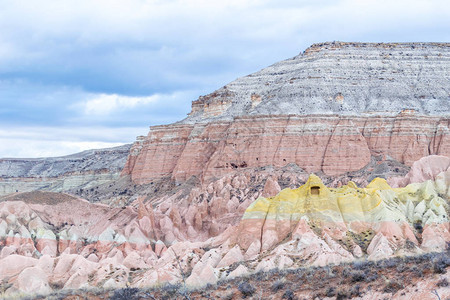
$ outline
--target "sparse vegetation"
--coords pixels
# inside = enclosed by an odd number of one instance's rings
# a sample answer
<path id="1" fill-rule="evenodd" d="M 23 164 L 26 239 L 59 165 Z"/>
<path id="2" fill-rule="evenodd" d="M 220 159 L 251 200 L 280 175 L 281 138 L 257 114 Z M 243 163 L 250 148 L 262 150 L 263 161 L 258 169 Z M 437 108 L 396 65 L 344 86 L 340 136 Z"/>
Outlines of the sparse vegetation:
<path id="1" fill-rule="evenodd" d="M 437 286 L 440 287 L 448 287 L 449 285 L 449 284 L 446 278 L 441 279 L 439 282 L 438 280 Z"/>
<path id="2" fill-rule="evenodd" d="M 33 299 L 74 299 L 75 295 L 88 299 L 94 298 L 113 299 L 173 299 L 184 300 L 187 294 L 192 299 L 220 299 L 227 300 L 243 298 L 252 299 L 265 299 L 272 295 L 277 299 L 321 299 L 325 297 L 334 297 L 338 299 L 348 299 L 356 297 L 363 297 L 368 293 L 374 292 L 388 294 L 384 298 L 389 298 L 400 293 L 404 293 L 405 278 L 408 278 L 408 286 L 413 286 L 426 278 L 433 278 L 437 290 L 448 287 L 449 283 L 445 277 L 439 275 L 447 272 L 449 265 L 449 251 L 441 253 L 428 253 L 423 255 L 400 258 L 393 258 L 375 262 L 371 261 L 361 261 L 338 265 L 330 265 L 323 267 L 309 267 L 294 269 L 261 271 L 246 277 L 230 279 L 223 279 L 216 284 L 197 289 L 186 291 L 183 284 L 168 284 L 155 288 L 140 289 L 136 288 L 126 288 L 114 290 L 95 289 L 85 290 L 61 290 L 45 297 L 33 296 Z"/>
<path id="3" fill-rule="evenodd" d="M 256 290 L 254 286 L 247 282 L 243 282 L 238 285 L 238 289 L 241 293 L 244 299 L 245 298 L 251 296 L 254 294 Z"/>
<path id="4" fill-rule="evenodd" d="M 111 298 L 111 300 L 128 300 L 137 299 L 139 298 L 135 295 L 139 292 L 139 289 L 137 288 L 125 288 L 121 289 L 115 290 L 113 295 Z"/>
<path id="5" fill-rule="evenodd" d="M 285 291 L 282 297 L 282 299 L 292 300 L 296 299 L 296 298 L 293 292 L 289 289 Z"/>
<path id="6" fill-rule="evenodd" d="M 393 281 L 389 281 L 384 288 L 383 292 L 384 291 L 386 293 L 394 293 L 401 289 L 403 286 L 399 280 L 391 280 Z"/>
<path id="7" fill-rule="evenodd" d="M 443 255 L 436 257 L 434 260 L 434 266 L 433 264 L 434 272 L 437 273 L 442 274 L 446 273 L 446 269 L 449 265 L 450 267 L 450 257 L 448 256 L 441 256 Z"/>
<path id="8" fill-rule="evenodd" d="M 285 281 L 286 280 L 282 279 L 280 280 L 274 281 L 276 282 L 272 285 L 271 289 L 273 293 L 275 293 L 284 288 L 285 285 Z"/>

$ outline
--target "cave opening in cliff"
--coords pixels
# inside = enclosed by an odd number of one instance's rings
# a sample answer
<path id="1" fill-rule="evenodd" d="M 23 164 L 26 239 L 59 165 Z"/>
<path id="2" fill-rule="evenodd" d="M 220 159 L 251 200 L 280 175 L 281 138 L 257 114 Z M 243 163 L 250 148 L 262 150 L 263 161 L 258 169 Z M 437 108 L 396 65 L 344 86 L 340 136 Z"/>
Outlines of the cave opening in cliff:
<path id="1" fill-rule="evenodd" d="M 314 186 L 312 187 L 311 188 L 311 195 L 319 195 L 320 193 L 320 187 L 318 186 Z"/>

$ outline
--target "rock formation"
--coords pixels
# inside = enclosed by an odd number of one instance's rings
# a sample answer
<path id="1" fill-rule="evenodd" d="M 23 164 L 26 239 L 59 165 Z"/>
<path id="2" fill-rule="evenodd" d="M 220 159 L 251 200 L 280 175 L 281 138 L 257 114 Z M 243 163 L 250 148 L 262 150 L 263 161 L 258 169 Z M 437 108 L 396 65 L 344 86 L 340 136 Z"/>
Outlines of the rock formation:
<path id="1" fill-rule="evenodd" d="M 0 260 L 2 287 L 10 296 L 17 292 L 50 292 L 54 287 L 65 288 L 97 287 L 112 288 L 131 286 L 141 287 L 180 282 L 185 275 L 188 286 L 197 286 L 260 271 L 347 262 L 362 258 L 374 260 L 400 255 L 413 255 L 426 252 L 443 250 L 450 240 L 449 207 L 449 182 L 450 174 L 448 170 L 435 175 L 433 180 L 411 184 L 403 188 L 392 189 L 384 179 L 375 178 L 366 188 L 359 188 L 352 182 L 338 188 L 327 188 L 318 176 L 310 175 L 305 184 L 295 189 L 284 189 L 274 196 L 249 202 L 241 220 L 223 230 L 215 229 L 214 237 L 208 238 L 215 226 L 204 224 L 203 214 L 217 205 L 217 214 L 210 222 L 219 221 L 220 211 L 234 211 L 235 217 L 242 215 L 239 210 L 220 207 L 221 200 L 216 199 L 214 205 L 205 208 L 206 200 L 202 204 L 172 205 L 168 202 L 161 202 L 155 207 L 144 204 L 141 197 L 132 207 L 114 208 L 101 204 L 94 204 L 68 195 L 43 192 L 21 193 L 4 197 L 0 203 Z M 265 182 L 277 190 L 274 178 Z M 185 231 L 181 228 L 187 224 L 193 224 Z M 246 184 L 236 180 L 233 185 Z"/>
<path id="2" fill-rule="evenodd" d="M 237 116 L 274 115 L 294 114 L 299 115 L 324 114 L 355 115 L 395 115 L 401 112 L 424 115 L 449 115 L 450 80 L 448 76 L 450 68 L 449 58 L 450 54 L 450 43 L 355 43 L 333 42 L 313 45 L 297 56 L 274 64 L 255 73 L 239 78 L 208 95 L 201 97 L 192 103 L 192 111 L 182 123 L 209 122 L 213 120 L 229 120 Z"/>
<path id="3" fill-rule="evenodd" d="M 0 244 L 0 279 L 0 287 L 6 294 L 39 292 L 46 293 L 56 289 L 95 287 L 108 288 L 158 286 L 183 282 L 193 287 L 263 271 L 343 263 L 357 260 L 374 261 L 389 257 L 408 256 L 444 250 L 450 241 L 449 207 L 450 189 L 450 44 L 418 43 L 382 44 L 337 42 L 313 45 L 300 55 L 239 79 L 210 94 L 193 101 L 192 110 L 186 119 L 170 125 L 152 126 L 147 136 L 138 138 L 134 145 L 54 159 L 22 160 L 0 159 Z M 429 286 L 425 278 L 422 286 Z M 65 191 L 71 194 L 52 193 Z"/>
<path id="4" fill-rule="evenodd" d="M 146 139 L 134 153 L 130 155 L 122 174 L 130 174 L 133 181 L 138 184 L 149 183 L 156 179 L 168 177 L 180 182 L 185 181 L 194 176 L 206 181 L 231 173 L 237 169 L 256 168 L 267 166 L 282 167 L 293 163 L 307 172 L 322 172 L 331 177 L 362 169 L 369 164 L 372 156 L 382 155 L 409 166 L 415 161 L 425 156 L 434 154 L 450 156 L 450 134 L 449 129 L 450 119 L 443 117 L 424 117 L 399 115 L 394 117 L 367 117 L 329 116 L 303 116 L 283 115 L 285 116 L 245 117 L 236 118 L 232 121 L 222 121 L 193 124 L 180 124 L 152 127 Z"/>
<path id="5" fill-rule="evenodd" d="M 120 174 L 127 159 L 131 145 L 125 145 L 113 148 L 94 150 L 89 150 L 79 153 L 62 157 L 48 158 L 25 159 L 5 158 L 0 159 L 0 196 L 18 192 L 26 192 L 36 190 L 41 190 L 57 192 L 66 192 L 79 193 L 83 189 L 88 190 L 104 184 L 114 182 L 119 179 Z"/>
<path id="6" fill-rule="evenodd" d="M 393 43 L 387 44 L 334 42 L 313 45 L 298 56 L 275 64 L 253 74 L 237 79 L 218 90 L 193 102 L 191 112 L 187 118 L 175 124 L 152 127 L 147 137 L 139 139 L 135 144 L 122 174 L 129 174 L 135 184 L 145 184 L 161 178 L 171 178 L 181 183 L 193 176 L 205 181 L 220 177 L 239 168 L 255 168 L 269 166 L 281 167 L 292 163 L 308 172 L 323 172 L 327 175 L 334 176 L 359 170 L 369 163 L 371 156 L 384 155 L 408 166 L 422 157 L 429 155 L 440 155 L 449 156 L 450 87 L 450 43 Z"/>

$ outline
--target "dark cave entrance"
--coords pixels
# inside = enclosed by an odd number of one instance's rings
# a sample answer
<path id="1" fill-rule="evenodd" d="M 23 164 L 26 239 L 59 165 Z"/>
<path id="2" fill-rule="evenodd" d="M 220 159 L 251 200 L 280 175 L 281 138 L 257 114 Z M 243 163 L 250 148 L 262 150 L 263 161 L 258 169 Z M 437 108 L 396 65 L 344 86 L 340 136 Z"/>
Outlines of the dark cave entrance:
<path id="1" fill-rule="evenodd" d="M 314 186 L 312 187 L 311 188 L 311 195 L 319 195 L 320 193 L 320 187 L 318 186 Z"/>

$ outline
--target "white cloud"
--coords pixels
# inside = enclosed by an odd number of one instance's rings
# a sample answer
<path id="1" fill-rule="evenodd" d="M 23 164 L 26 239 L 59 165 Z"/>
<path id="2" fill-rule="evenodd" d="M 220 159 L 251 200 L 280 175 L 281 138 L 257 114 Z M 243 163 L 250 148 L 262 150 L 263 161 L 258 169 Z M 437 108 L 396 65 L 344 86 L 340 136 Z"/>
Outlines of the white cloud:
<path id="1" fill-rule="evenodd" d="M 61 140 L 57 141 L 45 141 L 25 139 L 0 139 L 0 158 L 27 158 L 50 157 L 63 156 L 80 152 L 85 150 L 107 148 L 122 145 L 124 143 L 111 143 L 98 141 L 96 142 L 77 142 Z M 26 144 L 26 147 L 21 146 Z"/>
<path id="2" fill-rule="evenodd" d="M 89 115 L 107 115 L 113 112 L 117 112 L 119 110 L 134 108 L 137 106 L 145 105 L 154 102 L 152 103 L 156 102 L 162 98 L 158 95 L 154 95 L 147 97 L 135 97 L 123 96 L 115 94 L 101 94 L 80 104 L 76 105 L 80 105 L 83 109 L 84 114 Z"/>
<path id="3" fill-rule="evenodd" d="M 38 157 L 42 157 L 59 156 L 71 154 L 90 149 L 96 149 L 121 145 L 134 142 L 136 135 L 146 135 L 148 132 L 148 127 L 130 127 L 118 128 L 96 127 L 70 127 L 66 128 L 48 127 L 17 127 L 9 129 L 0 129 L 0 158 L 13 157 L 31 158 Z"/>

